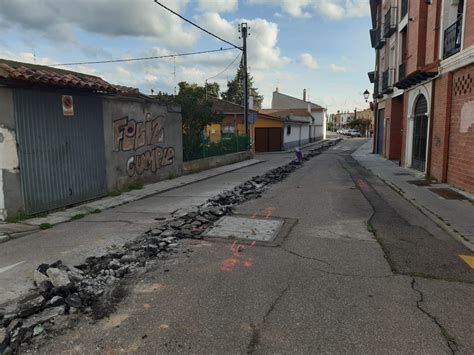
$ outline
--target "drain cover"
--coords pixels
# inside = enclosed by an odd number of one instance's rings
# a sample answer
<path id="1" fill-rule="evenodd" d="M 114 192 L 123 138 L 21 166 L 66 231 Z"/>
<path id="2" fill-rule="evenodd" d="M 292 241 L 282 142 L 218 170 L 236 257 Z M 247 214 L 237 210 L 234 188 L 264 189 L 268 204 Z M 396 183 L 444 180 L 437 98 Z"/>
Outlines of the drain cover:
<path id="1" fill-rule="evenodd" d="M 411 180 L 406 182 L 418 186 L 431 186 L 432 182 L 429 180 Z"/>
<path id="2" fill-rule="evenodd" d="M 429 190 L 446 199 L 453 200 L 467 200 L 469 199 L 465 196 L 449 188 L 430 188 Z"/>
<path id="3" fill-rule="evenodd" d="M 236 216 L 225 216 L 215 223 L 214 226 L 207 230 L 204 234 L 205 237 L 217 237 L 233 239 L 253 240 L 260 241 L 272 241 L 278 234 L 284 222 L 283 220 L 266 218 L 265 219 Z"/>

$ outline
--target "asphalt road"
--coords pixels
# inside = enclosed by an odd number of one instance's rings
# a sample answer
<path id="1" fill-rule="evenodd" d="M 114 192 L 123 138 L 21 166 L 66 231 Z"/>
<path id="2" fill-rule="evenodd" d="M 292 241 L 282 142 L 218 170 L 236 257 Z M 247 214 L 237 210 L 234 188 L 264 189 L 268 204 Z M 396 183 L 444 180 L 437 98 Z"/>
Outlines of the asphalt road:
<path id="1" fill-rule="evenodd" d="M 42 345 L 37 351 L 44 353 L 119 353 L 197 353 L 212 354 L 235 353 L 332 353 L 371 354 L 388 353 L 469 354 L 474 352 L 474 329 L 472 318 L 474 312 L 472 274 L 466 265 L 458 262 L 458 254 L 464 252 L 463 246 L 453 240 L 399 196 L 355 163 L 349 155 L 364 140 L 350 139 L 308 162 L 284 181 L 272 187 L 259 199 L 248 202 L 236 208 L 236 213 L 250 217 L 264 215 L 284 219 L 289 224 L 275 244 L 242 245 L 237 252 L 231 241 L 211 238 L 201 241 L 182 241 L 181 253 L 143 274 L 129 278 L 127 282 L 129 293 L 110 317 L 94 323 L 82 318 L 74 328 Z M 205 192 L 187 186 L 183 194 L 199 196 Z"/>
<path id="2" fill-rule="evenodd" d="M 66 263 L 75 264 L 80 264 L 89 256 L 103 254 L 111 245 L 120 244 L 137 237 L 156 223 L 155 218 L 167 219 L 171 217 L 173 212 L 202 204 L 209 198 L 241 183 L 252 177 L 263 173 L 270 169 L 289 162 L 294 157 L 294 153 L 285 153 L 281 154 L 264 154 L 256 156 L 262 163 L 197 182 L 191 185 L 175 189 L 121 206 L 103 211 L 98 214 L 91 214 L 79 220 L 57 225 L 50 229 L 39 231 L 34 231 L 30 234 L 21 238 L 9 241 L 0 245 L 0 305 L 15 299 L 25 294 L 33 286 L 33 272 L 40 263 L 51 263 L 59 259 Z"/>

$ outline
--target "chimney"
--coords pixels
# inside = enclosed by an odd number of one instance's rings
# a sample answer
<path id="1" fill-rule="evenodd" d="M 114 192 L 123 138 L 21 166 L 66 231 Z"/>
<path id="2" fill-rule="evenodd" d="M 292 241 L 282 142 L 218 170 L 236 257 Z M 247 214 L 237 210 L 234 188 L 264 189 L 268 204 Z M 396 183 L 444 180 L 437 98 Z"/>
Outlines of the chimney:
<path id="1" fill-rule="evenodd" d="M 306 101 L 306 89 L 304 89 L 303 92 L 303 101 Z"/>
<path id="2" fill-rule="evenodd" d="M 279 90 L 278 85 L 275 90 L 275 92 L 277 92 L 278 94 Z"/>

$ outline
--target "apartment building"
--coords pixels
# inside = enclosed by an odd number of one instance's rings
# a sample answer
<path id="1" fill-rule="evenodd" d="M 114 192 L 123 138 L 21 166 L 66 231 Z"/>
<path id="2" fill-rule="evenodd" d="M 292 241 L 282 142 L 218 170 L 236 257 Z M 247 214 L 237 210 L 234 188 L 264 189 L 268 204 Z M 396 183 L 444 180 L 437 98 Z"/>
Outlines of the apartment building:
<path id="1" fill-rule="evenodd" d="M 402 166 L 423 172 L 428 176 L 470 192 L 474 191 L 474 0 L 370 0 L 372 27 L 370 34 L 372 46 L 376 52 L 375 70 L 369 73 L 369 79 L 374 85 L 375 117 L 374 152 L 389 159 L 398 161 Z"/>

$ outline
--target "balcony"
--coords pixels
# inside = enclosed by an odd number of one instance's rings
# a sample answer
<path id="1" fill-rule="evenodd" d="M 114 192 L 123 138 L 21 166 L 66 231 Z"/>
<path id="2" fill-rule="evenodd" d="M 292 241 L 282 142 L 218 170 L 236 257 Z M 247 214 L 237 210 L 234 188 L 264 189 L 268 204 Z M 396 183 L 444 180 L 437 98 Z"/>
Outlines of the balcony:
<path id="1" fill-rule="evenodd" d="M 462 18 L 464 17 L 460 16 L 457 20 L 444 31 L 444 43 L 443 58 L 445 59 L 459 52 L 461 48 Z"/>
<path id="2" fill-rule="evenodd" d="M 375 77 L 374 85 L 374 89 L 373 98 L 375 99 L 384 97 L 383 96 L 383 95 L 380 91 L 380 79 L 377 77 Z"/>
<path id="3" fill-rule="evenodd" d="M 401 16 L 400 20 L 402 20 L 408 13 L 408 0 L 402 0 L 401 3 Z"/>
<path id="4" fill-rule="evenodd" d="M 375 29 L 370 30 L 370 33 L 372 48 L 377 49 L 379 49 L 383 47 L 385 43 L 385 39 L 381 37 L 381 31 L 380 27 Z"/>
<path id="5" fill-rule="evenodd" d="M 384 17 L 383 34 L 384 38 L 389 38 L 397 29 L 397 8 L 395 7 L 390 7 L 390 8 L 387 12 Z"/>
<path id="6" fill-rule="evenodd" d="M 394 75 L 394 69 L 388 69 L 382 73 L 382 93 L 389 93 L 393 91 Z"/>
<path id="7" fill-rule="evenodd" d="M 398 81 L 400 81 L 404 79 L 406 75 L 406 65 L 407 64 L 403 63 L 399 65 L 398 72 Z"/>

